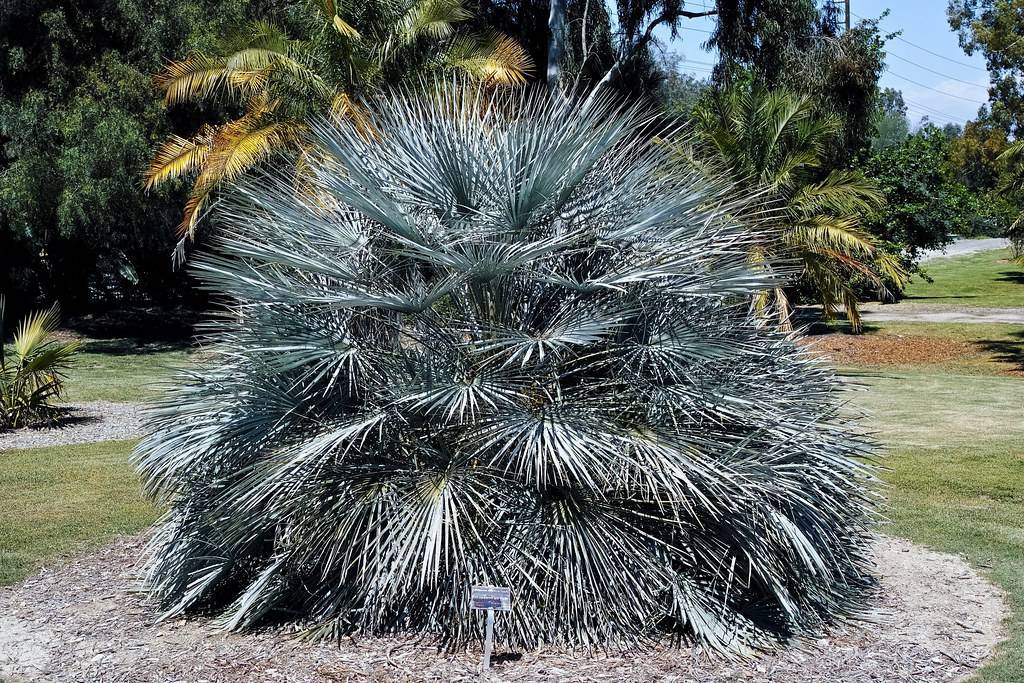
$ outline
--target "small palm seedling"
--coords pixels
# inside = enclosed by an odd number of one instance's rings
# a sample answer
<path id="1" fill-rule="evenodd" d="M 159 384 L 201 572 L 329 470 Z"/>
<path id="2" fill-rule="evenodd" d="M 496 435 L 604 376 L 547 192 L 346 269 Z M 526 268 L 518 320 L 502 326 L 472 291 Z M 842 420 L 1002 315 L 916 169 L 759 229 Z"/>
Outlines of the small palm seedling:
<path id="1" fill-rule="evenodd" d="M 298 621 L 315 636 L 417 632 L 457 647 L 480 635 L 480 621 L 467 609 L 471 584 L 510 586 L 514 607 L 497 634 L 509 644 L 629 648 L 665 633 L 728 653 L 768 647 L 855 611 L 867 586 L 871 472 L 860 459 L 871 450 L 842 419 L 835 377 L 788 338 L 764 329 L 750 314 L 750 296 L 771 284 L 748 264 L 749 234 L 732 217 L 745 208 L 728 183 L 674 166 L 667 146 L 650 143 L 651 119 L 604 103 L 581 107 L 554 97 L 510 91 L 500 95 L 439 85 L 429 96 L 388 96 L 372 113 L 377 139 L 367 140 L 352 126 L 323 123 L 315 129 L 317 193 L 296 193 L 288 178 L 270 175 L 241 184 L 220 214 L 222 230 L 192 268 L 227 309 L 207 339 L 217 360 L 180 379 L 151 414 L 148 434 L 134 456 L 149 494 L 169 508 L 151 544 L 146 584 L 169 616 L 196 609 L 219 611 L 227 628 L 244 629 L 274 620 Z"/>
<path id="2" fill-rule="evenodd" d="M 61 398 L 68 363 L 80 345 L 77 341 L 61 342 L 51 338 L 59 325 L 59 308 L 56 304 L 49 309 L 27 315 L 16 328 L 12 344 L 6 348 L 4 329 L 5 299 L 0 295 L 0 428 L 17 428 L 37 422 L 50 420 L 61 411 L 54 403 Z"/>

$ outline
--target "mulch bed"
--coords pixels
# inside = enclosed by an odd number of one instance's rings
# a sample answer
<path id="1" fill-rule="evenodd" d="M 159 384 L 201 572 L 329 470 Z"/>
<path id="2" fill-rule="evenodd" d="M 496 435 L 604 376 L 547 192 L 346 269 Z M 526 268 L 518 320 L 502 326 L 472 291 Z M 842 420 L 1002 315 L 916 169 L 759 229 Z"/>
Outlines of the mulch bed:
<path id="1" fill-rule="evenodd" d="M 283 632 L 236 635 L 221 633 L 205 618 L 156 623 L 154 611 L 133 588 L 138 584 L 134 564 L 145 538 L 126 538 L 66 565 L 46 569 L 23 583 L 0 591 L 0 679 L 19 681 L 217 682 L 458 681 L 480 680 L 477 649 L 448 656 L 427 644 L 408 639 L 350 639 L 339 644 L 306 644 Z M 584 657 L 558 651 L 509 653 L 497 647 L 496 663 L 488 680 L 544 682 L 560 681 L 718 683 L 729 681 L 803 683 L 928 683 L 960 680 L 979 667 L 999 639 L 1005 608 L 1002 594 L 972 571 L 962 559 L 882 537 L 877 552 L 881 591 L 866 622 L 839 627 L 819 640 L 750 662 L 729 663 L 686 650 L 660 648 L 633 656 Z"/>
<path id="2" fill-rule="evenodd" d="M 937 336 L 881 335 L 861 335 L 832 334 L 803 337 L 800 342 L 815 352 L 826 356 L 838 365 L 894 365 L 938 364 L 981 357 L 985 354 L 971 343 Z"/>

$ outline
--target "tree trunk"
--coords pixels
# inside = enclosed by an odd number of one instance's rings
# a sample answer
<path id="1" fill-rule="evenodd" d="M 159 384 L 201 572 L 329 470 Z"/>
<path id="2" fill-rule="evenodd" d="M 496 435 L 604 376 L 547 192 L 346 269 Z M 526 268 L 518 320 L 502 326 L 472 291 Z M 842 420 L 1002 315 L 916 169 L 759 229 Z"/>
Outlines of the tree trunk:
<path id="1" fill-rule="evenodd" d="M 549 43 L 547 63 L 547 86 L 552 89 L 557 87 L 560 78 L 561 64 L 564 53 L 565 31 L 565 20 L 567 0 L 550 0 L 549 26 Z"/>

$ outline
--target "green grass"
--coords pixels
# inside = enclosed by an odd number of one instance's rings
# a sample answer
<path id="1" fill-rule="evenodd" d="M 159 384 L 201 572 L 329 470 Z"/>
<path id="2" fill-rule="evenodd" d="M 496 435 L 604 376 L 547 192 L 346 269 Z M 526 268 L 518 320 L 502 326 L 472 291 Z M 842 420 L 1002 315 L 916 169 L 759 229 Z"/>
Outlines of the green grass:
<path id="1" fill-rule="evenodd" d="M 0 585 L 13 583 L 27 576 L 41 564 L 62 559 L 98 545 L 117 534 L 138 532 L 155 520 L 157 511 L 142 498 L 138 481 L 127 460 L 133 441 L 121 441 L 50 448 L 0 451 Z"/>
<path id="2" fill-rule="evenodd" d="M 944 375 L 921 372 L 901 372 L 897 374 L 862 374 L 856 377 L 871 387 L 856 400 L 872 412 L 871 424 L 890 450 L 885 458 L 891 525 L 887 531 L 945 552 L 958 553 L 1006 591 L 1013 614 L 1006 626 L 1007 641 L 998 649 L 996 658 L 973 680 L 995 683 L 1024 681 L 1024 471 L 1024 380 L 1014 378 Z"/>
<path id="3" fill-rule="evenodd" d="M 185 362 L 189 352 L 179 346 L 155 344 L 148 345 L 122 339 L 114 340 L 86 340 L 81 351 L 75 358 L 66 383 L 66 399 L 72 402 L 101 400 L 130 402 L 144 400 L 153 396 L 155 392 L 154 385 L 167 378 L 173 368 Z"/>
<path id="4" fill-rule="evenodd" d="M 1010 260 L 1010 251 L 1005 249 L 962 256 L 937 259 L 924 265 L 925 272 L 935 281 L 930 283 L 917 278 L 905 290 L 905 301 L 912 303 L 935 304 L 953 304 L 965 306 L 1008 308 L 1024 307 L 1024 267 Z"/>

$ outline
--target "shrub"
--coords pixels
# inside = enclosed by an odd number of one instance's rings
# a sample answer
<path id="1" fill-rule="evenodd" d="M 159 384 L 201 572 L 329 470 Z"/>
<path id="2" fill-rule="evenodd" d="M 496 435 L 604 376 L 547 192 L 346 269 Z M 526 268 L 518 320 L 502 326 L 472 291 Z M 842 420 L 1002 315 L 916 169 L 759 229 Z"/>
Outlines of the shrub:
<path id="1" fill-rule="evenodd" d="M 60 313 L 58 305 L 27 315 L 17 326 L 11 347 L 4 347 L 4 325 L 5 299 L 0 295 L 0 428 L 15 428 L 51 419 L 61 411 L 53 402 L 61 397 L 66 368 L 79 345 L 77 341 L 64 343 L 51 338 L 59 324 Z"/>
<path id="2" fill-rule="evenodd" d="M 169 616 L 196 609 L 219 611 L 227 628 L 242 629 L 277 620 L 298 621 L 315 637 L 419 631 L 454 647 L 480 635 L 481 619 L 467 608 L 471 584 L 510 585 L 515 609 L 498 623 L 498 636 L 516 647 L 546 643 L 628 649 L 661 632 L 729 652 L 771 646 L 856 609 L 867 585 L 871 470 L 859 460 L 871 449 L 843 423 L 835 376 L 784 336 L 761 329 L 748 313 L 751 294 L 773 284 L 748 266 L 749 237 L 731 217 L 744 208 L 727 183 L 672 166 L 668 146 L 649 143 L 651 121 L 638 113 L 508 92 L 499 100 L 440 86 L 431 95 L 387 97 L 374 115 L 374 139 L 324 123 L 316 131 L 320 152 L 310 168 L 318 190 L 298 194 L 287 176 L 246 181 L 221 211 L 219 238 L 192 264 L 203 285 L 227 306 L 207 338 L 214 360 L 186 376 L 155 408 L 135 459 L 149 494 L 170 508 L 152 544 L 146 584 Z"/>

